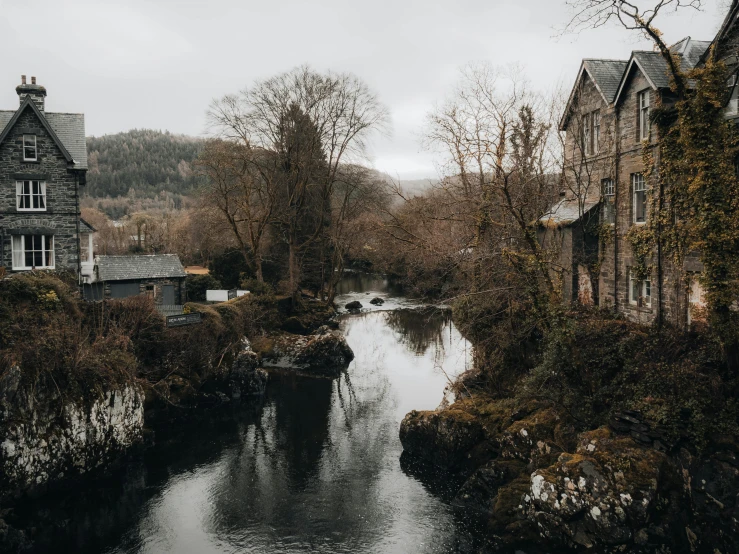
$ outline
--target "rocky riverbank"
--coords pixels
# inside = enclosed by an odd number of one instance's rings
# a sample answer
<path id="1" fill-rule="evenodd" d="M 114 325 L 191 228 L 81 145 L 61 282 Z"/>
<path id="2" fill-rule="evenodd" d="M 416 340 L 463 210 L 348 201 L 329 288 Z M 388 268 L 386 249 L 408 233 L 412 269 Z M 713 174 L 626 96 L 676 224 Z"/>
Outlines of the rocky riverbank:
<path id="1" fill-rule="evenodd" d="M 151 421 L 187 419 L 206 409 L 242 402 L 252 402 L 264 394 L 269 373 L 262 367 L 272 365 L 324 376 L 337 376 L 354 356 L 341 334 L 323 326 L 311 335 L 294 334 L 280 329 L 285 326 L 309 333 L 334 314 L 321 305 L 311 311 L 311 303 L 299 314 L 283 312 L 274 298 L 242 298 L 214 306 L 187 305 L 186 310 L 202 312 L 202 324 L 169 330 L 149 299 L 138 297 L 122 301 L 91 304 L 80 301 L 74 285 L 47 274 L 18 276 L 0 281 L 0 386 L 0 503 L 12 507 L 12 499 L 29 494 L 40 494 L 47 486 L 74 478 L 119 460 L 131 447 L 156 439 L 148 428 Z M 0 517 L 0 551 L 23 535 L 3 526 Z M 272 345 L 269 351 L 255 351 L 251 343 Z"/>
<path id="2" fill-rule="evenodd" d="M 452 504 L 478 513 L 485 522 L 490 549 L 505 551 L 544 552 L 560 551 L 617 552 L 704 552 L 712 554 L 738 552 L 736 538 L 739 534 L 739 445 L 729 437 L 718 438 L 710 448 L 698 455 L 685 444 L 670 443 L 663 432 L 650 426 L 638 412 L 619 413 L 606 425 L 580 432 L 571 417 L 547 404 L 536 402 L 523 403 L 476 394 L 439 411 L 409 413 L 401 424 L 400 435 L 405 457 L 447 471 L 460 478 Z"/>

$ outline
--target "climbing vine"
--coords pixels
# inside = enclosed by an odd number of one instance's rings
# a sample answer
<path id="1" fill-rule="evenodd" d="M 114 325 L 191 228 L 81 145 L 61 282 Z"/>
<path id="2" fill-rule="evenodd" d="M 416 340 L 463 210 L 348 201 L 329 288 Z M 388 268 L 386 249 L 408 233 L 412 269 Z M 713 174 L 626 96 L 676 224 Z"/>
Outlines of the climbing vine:
<path id="1" fill-rule="evenodd" d="M 704 268 L 701 277 L 712 325 L 724 345 L 734 347 L 739 345 L 736 313 L 730 308 L 737 297 L 737 279 L 739 273 L 739 185 L 734 169 L 734 159 L 737 147 L 737 134 L 732 124 L 724 119 L 723 110 L 726 100 L 726 66 L 711 54 L 703 67 L 673 77 L 673 90 L 681 89 L 687 91 L 672 105 L 658 107 L 652 116 L 660 135 L 659 171 L 655 173 L 653 160 L 648 168 L 651 172 L 652 200 L 651 221 L 643 237 L 636 238 L 642 232 L 634 232 L 637 247 L 645 246 L 650 240 L 654 246 L 658 237 L 664 255 L 669 256 L 680 266 L 686 255 L 694 251 L 699 253 Z M 675 80 L 693 83 L 693 87 L 675 87 Z M 661 206 L 654 206 L 654 196 L 659 190 Z"/>

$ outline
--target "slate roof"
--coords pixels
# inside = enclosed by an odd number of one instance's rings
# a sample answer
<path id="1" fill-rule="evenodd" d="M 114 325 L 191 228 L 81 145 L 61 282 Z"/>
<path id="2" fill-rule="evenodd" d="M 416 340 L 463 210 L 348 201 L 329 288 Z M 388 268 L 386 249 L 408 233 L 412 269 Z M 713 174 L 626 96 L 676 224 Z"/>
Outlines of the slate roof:
<path id="1" fill-rule="evenodd" d="M 41 112 L 51 127 L 74 160 L 76 168 L 87 169 L 87 151 L 86 146 L 84 114 L 68 113 Z M 0 131 L 4 130 L 15 114 L 17 110 L 0 110 Z"/>
<path id="2" fill-rule="evenodd" d="M 612 103 L 616 95 L 621 78 L 629 61 L 623 60 L 589 59 L 583 60 L 584 66 L 608 103 Z"/>
<path id="3" fill-rule="evenodd" d="M 636 65 L 643 73 L 654 89 L 669 88 L 669 70 L 666 62 L 659 52 L 649 51 L 633 51 L 628 66 L 623 74 L 615 101 L 619 97 L 631 72 L 632 67 Z M 699 41 L 687 37 L 670 47 L 672 51 L 678 53 L 680 57 L 681 66 L 683 70 L 693 69 L 700 61 L 702 56 L 711 43 L 710 41 Z"/>
<path id="4" fill-rule="evenodd" d="M 179 258 L 176 254 L 159 254 L 154 255 L 112 256 L 97 256 L 96 261 L 97 281 L 137 280 L 142 279 L 187 277 Z"/>
<path id="5" fill-rule="evenodd" d="M 579 220 L 581 216 L 586 214 L 595 206 L 599 203 L 597 200 L 584 200 L 582 207 L 582 215 L 580 212 L 580 204 L 578 198 L 565 198 L 560 200 L 551 207 L 548 213 L 543 215 L 538 221 L 541 225 L 548 226 L 567 226 Z"/>
<path id="6" fill-rule="evenodd" d="M 613 102 L 618 91 L 618 87 L 628 62 L 624 60 L 594 59 L 584 59 L 581 64 L 575 83 L 569 97 L 559 125 L 560 130 L 565 130 L 566 125 L 569 118 L 572 113 L 572 105 L 576 98 L 578 89 L 584 72 L 587 72 L 606 103 L 610 105 Z"/>

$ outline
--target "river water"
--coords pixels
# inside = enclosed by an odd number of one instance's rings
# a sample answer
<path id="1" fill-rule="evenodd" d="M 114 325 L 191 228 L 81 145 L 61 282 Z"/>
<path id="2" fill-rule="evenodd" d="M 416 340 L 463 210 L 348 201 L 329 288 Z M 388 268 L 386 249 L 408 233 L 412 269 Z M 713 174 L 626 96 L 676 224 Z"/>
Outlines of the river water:
<path id="1" fill-rule="evenodd" d="M 356 357 L 344 375 L 333 380 L 302 377 L 287 373 L 272 373 L 265 400 L 258 406 L 243 408 L 177 429 L 156 429 L 156 444 L 112 477 L 87 484 L 74 493 L 54 494 L 20 510 L 30 520 L 38 519 L 41 551 L 70 552 L 211 554 L 216 553 L 425 553 L 458 552 L 469 547 L 468 519 L 451 508 L 441 480 L 439 488 L 401 461 L 402 447 L 398 438 L 399 423 L 411 409 L 434 409 L 443 401 L 446 384 L 471 364 L 471 349 L 443 310 L 419 310 L 413 301 L 403 298 L 381 278 L 353 274 L 342 282 L 337 304 L 359 299 L 368 310 L 360 314 L 342 314 L 340 325 Z M 381 308 L 371 306 L 368 301 L 378 295 L 387 301 Z"/>

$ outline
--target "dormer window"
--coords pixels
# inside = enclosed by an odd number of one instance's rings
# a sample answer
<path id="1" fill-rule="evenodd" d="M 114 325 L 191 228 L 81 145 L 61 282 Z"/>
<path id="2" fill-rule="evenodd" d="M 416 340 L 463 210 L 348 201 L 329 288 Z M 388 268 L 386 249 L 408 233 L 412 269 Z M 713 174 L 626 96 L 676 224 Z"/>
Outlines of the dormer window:
<path id="1" fill-rule="evenodd" d="M 23 135 L 23 161 L 38 161 L 37 150 L 37 146 L 36 135 Z"/>

